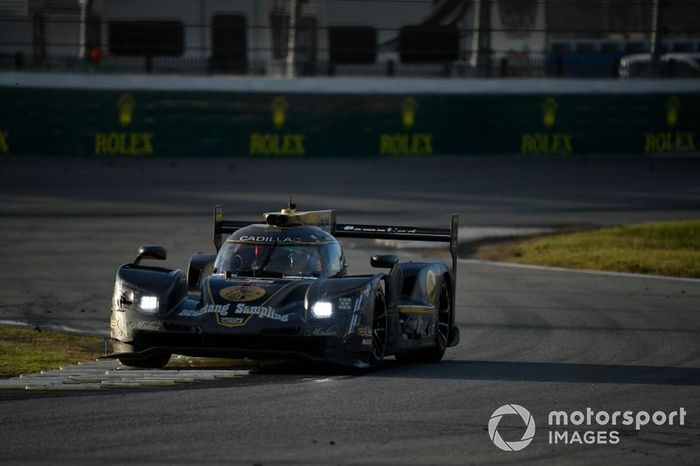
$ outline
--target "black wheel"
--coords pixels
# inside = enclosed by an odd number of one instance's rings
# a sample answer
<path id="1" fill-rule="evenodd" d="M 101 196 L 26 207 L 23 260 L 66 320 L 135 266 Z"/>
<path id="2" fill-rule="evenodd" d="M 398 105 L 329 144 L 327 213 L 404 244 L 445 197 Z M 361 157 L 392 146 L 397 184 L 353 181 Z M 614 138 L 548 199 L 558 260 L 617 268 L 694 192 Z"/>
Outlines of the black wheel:
<path id="1" fill-rule="evenodd" d="M 438 312 L 438 319 L 436 331 L 436 342 L 435 355 L 439 355 L 435 362 L 439 362 L 444 354 L 449 340 L 449 334 L 452 322 L 451 309 L 451 294 L 448 286 L 443 279 L 442 286 L 441 284 Z"/>
<path id="2" fill-rule="evenodd" d="M 383 360 L 386 349 L 387 337 L 387 326 L 388 321 L 384 296 L 382 291 L 378 290 L 375 296 L 375 300 L 373 312 L 372 331 L 372 348 L 369 359 L 370 366 L 375 367 L 380 366 Z"/>
<path id="3" fill-rule="evenodd" d="M 441 361 L 447 347 L 451 322 L 451 295 L 447 284 L 443 281 L 440 291 L 438 309 L 437 324 L 435 332 L 435 346 L 429 349 L 406 353 L 396 355 L 396 359 L 401 362 L 414 363 L 437 363 Z"/>
<path id="4" fill-rule="evenodd" d="M 127 357 L 119 358 L 119 361 L 124 365 L 132 367 L 141 368 L 163 368 L 169 361 L 172 354 L 157 354 L 143 358 L 131 358 Z"/>

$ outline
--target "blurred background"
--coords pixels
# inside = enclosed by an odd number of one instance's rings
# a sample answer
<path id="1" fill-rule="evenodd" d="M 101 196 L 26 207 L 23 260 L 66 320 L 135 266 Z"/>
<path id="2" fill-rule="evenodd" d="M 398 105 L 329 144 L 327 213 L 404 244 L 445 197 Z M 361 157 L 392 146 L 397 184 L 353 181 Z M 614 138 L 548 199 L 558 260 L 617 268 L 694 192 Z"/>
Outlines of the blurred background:
<path id="1" fill-rule="evenodd" d="M 366 157 L 380 155 L 479 155 L 674 154 L 698 153 L 696 139 L 700 117 L 700 2 L 685 0 L 169 0 L 0 0 L 0 153 L 24 155 L 231 156 L 269 156 Z"/>
<path id="2" fill-rule="evenodd" d="M 1 0 L 0 5 L 0 68 L 8 70 L 53 70 L 116 73 L 243 74 L 273 76 L 386 76 L 409 77 L 631 77 L 636 76 L 695 77 L 699 76 L 700 38 L 700 2 L 687 0 L 148 0 Z"/>

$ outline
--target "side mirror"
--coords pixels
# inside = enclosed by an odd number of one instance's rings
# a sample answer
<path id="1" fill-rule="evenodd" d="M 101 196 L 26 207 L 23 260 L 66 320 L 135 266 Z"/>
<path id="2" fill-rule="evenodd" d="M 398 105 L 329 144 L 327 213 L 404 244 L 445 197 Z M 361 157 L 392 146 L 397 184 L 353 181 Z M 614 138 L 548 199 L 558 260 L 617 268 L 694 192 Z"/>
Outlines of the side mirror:
<path id="1" fill-rule="evenodd" d="M 385 268 L 390 269 L 394 267 L 395 265 L 399 263 L 399 258 L 394 255 L 373 255 L 370 262 L 372 267 L 377 268 Z"/>
<path id="2" fill-rule="evenodd" d="M 142 259 L 162 260 L 166 260 L 167 256 L 167 251 L 164 246 L 144 245 L 139 248 L 137 256 L 133 264 L 138 265 Z"/>

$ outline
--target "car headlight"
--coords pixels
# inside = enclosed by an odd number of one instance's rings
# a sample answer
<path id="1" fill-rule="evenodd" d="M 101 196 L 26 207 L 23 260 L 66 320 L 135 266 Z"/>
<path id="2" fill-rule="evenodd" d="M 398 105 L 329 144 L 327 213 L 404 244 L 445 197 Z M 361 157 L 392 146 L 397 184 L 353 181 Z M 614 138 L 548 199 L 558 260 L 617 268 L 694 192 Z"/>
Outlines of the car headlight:
<path id="1" fill-rule="evenodd" d="M 331 302 L 323 301 L 317 301 L 312 305 L 311 310 L 312 315 L 317 318 L 327 318 L 332 316 L 333 312 L 333 306 Z"/>
<path id="2" fill-rule="evenodd" d="M 145 295 L 140 297 L 138 305 L 138 310 L 144 313 L 153 314 L 157 312 L 159 307 L 159 300 L 157 296 Z"/>

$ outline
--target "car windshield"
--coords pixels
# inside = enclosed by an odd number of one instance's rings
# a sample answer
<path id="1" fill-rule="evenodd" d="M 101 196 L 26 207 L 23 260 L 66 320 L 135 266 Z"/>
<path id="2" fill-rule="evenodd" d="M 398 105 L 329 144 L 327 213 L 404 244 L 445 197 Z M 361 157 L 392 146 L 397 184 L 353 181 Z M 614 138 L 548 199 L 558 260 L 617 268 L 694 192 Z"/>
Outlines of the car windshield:
<path id="1" fill-rule="evenodd" d="M 292 245 L 279 243 L 267 244 L 258 244 L 231 242 L 227 242 L 221 250 L 214 266 L 217 273 L 229 273 L 242 276 L 279 277 L 319 277 L 329 275 L 329 270 L 324 264 L 321 244 L 296 244 Z"/>

